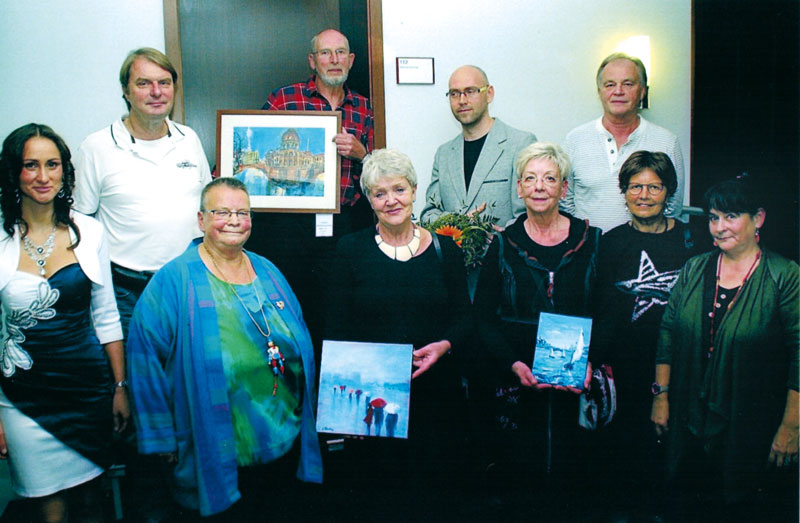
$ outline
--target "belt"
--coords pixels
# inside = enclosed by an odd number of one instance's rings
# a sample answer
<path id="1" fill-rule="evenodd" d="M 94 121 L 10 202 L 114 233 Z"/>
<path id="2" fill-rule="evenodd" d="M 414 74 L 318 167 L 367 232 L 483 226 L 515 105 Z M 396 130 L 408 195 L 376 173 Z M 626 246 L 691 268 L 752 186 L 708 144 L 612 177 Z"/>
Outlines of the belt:
<path id="1" fill-rule="evenodd" d="M 118 286 L 139 292 L 143 291 L 149 281 L 155 273 L 154 271 L 137 271 L 123 267 L 112 262 L 111 265 L 113 283 Z"/>

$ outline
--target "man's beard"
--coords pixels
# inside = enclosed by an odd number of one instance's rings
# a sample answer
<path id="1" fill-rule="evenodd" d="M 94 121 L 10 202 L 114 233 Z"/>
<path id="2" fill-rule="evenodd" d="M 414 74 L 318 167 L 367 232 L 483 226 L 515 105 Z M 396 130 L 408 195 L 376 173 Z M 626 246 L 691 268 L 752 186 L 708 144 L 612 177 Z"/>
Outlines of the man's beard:
<path id="1" fill-rule="evenodd" d="M 321 71 L 317 71 L 317 76 L 321 79 L 323 83 L 331 87 L 337 87 L 343 85 L 346 81 L 348 76 L 348 72 L 344 72 L 341 76 L 331 77 Z"/>

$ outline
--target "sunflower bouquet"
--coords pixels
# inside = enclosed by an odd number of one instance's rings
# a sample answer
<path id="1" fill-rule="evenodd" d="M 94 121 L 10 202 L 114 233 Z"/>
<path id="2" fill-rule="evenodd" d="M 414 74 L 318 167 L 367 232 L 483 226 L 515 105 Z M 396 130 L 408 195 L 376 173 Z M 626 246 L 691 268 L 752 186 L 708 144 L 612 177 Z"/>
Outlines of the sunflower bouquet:
<path id="1" fill-rule="evenodd" d="M 465 265 L 473 269 L 478 265 L 485 254 L 494 231 L 494 225 L 499 219 L 489 214 L 483 215 L 483 209 L 470 214 L 449 213 L 442 215 L 434 221 L 420 224 L 426 229 L 441 235 L 452 237 L 456 244 L 462 249 Z"/>

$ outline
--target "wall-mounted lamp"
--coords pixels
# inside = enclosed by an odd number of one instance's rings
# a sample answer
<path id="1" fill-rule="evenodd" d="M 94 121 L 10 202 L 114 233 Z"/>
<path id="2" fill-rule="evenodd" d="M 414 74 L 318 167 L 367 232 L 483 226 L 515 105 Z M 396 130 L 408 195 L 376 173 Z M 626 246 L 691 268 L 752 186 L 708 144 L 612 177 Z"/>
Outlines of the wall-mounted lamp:
<path id="1" fill-rule="evenodd" d="M 645 67 L 648 79 L 648 89 L 642 101 L 642 108 L 649 108 L 649 88 L 653 83 L 653 71 L 651 65 L 651 54 L 650 37 L 645 35 L 636 35 L 628 38 L 618 44 L 615 51 L 625 53 L 629 55 L 640 59 Z"/>

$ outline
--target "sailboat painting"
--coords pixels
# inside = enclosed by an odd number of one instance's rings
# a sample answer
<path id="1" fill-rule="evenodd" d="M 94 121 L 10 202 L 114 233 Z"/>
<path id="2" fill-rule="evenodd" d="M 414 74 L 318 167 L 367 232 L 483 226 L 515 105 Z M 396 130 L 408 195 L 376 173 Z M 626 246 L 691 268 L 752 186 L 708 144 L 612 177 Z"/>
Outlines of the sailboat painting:
<path id="1" fill-rule="evenodd" d="M 588 318 L 548 313 L 540 313 L 532 372 L 538 382 L 560 386 L 566 386 L 583 389 L 588 361 L 589 343 L 591 336 L 592 320 Z"/>

